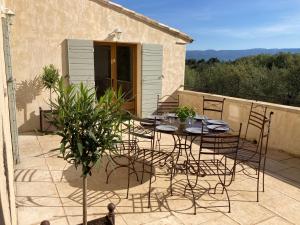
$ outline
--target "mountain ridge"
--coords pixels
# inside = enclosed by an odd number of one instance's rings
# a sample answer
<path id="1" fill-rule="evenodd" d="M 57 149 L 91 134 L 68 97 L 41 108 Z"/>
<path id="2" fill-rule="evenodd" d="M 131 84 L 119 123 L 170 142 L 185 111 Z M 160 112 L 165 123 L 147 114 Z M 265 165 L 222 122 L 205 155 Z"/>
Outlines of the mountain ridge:
<path id="1" fill-rule="evenodd" d="M 211 58 L 217 58 L 222 61 L 236 60 L 236 59 L 248 56 L 252 56 L 262 54 L 268 54 L 272 55 L 277 54 L 281 52 L 288 53 L 300 53 L 300 48 L 274 48 L 270 49 L 264 48 L 252 48 L 254 49 L 234 50 L 215 50 L 211 49 L 207 50 L 187 50 L 186 55 L 186 59 L 194 59 L 198 60 L 203 59 L 207 60 Z"/>

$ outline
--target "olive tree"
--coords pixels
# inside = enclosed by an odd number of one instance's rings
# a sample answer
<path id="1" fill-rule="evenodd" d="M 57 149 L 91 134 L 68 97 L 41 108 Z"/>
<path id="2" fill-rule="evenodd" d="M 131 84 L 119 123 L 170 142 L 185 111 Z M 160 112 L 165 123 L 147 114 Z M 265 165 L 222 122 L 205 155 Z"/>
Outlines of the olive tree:
<path id="1" fill-rule="evenodd" d="M 124 101 L 120 91 L 116 92 L 110 89 L 106 91 L 104 95 L 97 100 L 94 88 L 90 88 L 82 84 L 78 85 L 67 85 L 60 81 L 55 89 L 57 97 L 51 104 L 54 110 L 54 119 L 53 123 L 58 129 L 57 134 L 62 137 L 60 150 L 65 160 L 73 164 L 77 170 L 81 165 L 83 182 L 83 224 L 87 224 L 87 178 L 91 173 L 92 168 L 98 163 L 107 151 L 114 151 L 116 143 L 120 141 L 120 134 L 119 129 L 122 117 L 121 107 Z"/>

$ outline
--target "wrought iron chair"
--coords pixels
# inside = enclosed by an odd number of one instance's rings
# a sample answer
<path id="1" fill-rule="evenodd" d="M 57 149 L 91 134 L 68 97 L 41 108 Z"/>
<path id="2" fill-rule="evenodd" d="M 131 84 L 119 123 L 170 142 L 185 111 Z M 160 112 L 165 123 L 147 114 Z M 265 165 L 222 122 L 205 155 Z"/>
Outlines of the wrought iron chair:
<path id="1" fill-rule="evenodd" d="M 152 120 L 148 119 L 140 118 L 133 116 L 130 121 L 128 128 L 128 140 L 135 140 L 136 142 L 143 143 L 150 143 L 150 144 L 149 148 L 154 149 L 156 131 L 155 126 L 156 128 L 157 123 L 156 119 Z"/>
<path id="2" fill-rule="evenodd" d="M 168 169 L 172 167 L 173 159 L 173 158 L 172 154 L 161 151 L 154 149 L 140 149 L 140 151 L 138 151 L 138 153 L 135 158 L 135 163 L 142 163 L 142 180 L 145 173 L 148 173 L 150 176 L 148 192 L 148 209 L 150 206 L 151 188 L 153 180 L 153 176 L 155 176 L 155 172 L 154 168 L 161 168 L 164 166 Z M 135 171 L 132 171 L 128 173 L 130 178 L 130 174 L 134 172 Z M 172 179 L 172 173 L 170 173 L 170 179 Z"/>
<path id="3" fill-rule="evenodd" d="M 273 112 L 269 112 L 269 117 L 267 117 L 267 107 L 259 104 L 252 103 L 251 106 L 245 134 L 242 139 L 237 156 L 237 160 L 242 167 L 241 171 L 248 176 L 252 178 L 257 179 L 257 201 L 259 201 L 260 181 L 260 174 L 262 171 L 262 191 L 264 191 L 264 183 L 265 171 L 266 159 L 268 148 L 269 135 L 270 133 L 271 119 Z M 249 173 L 248 169 L 243 166 L 247 165 L 255 171 L 254 175 Z"/>
<path id="4" fill-rule="evenodd" d="M 157 99 L 157 108 L 156 113 L 159 115 L 166 113 L 174 113 L 178 107 L 179 105 L 179 98 L 178 94 L 177 97 L 170 95 L 166 95 L 162 97 L 161 98 L 158 94 Z"/>
<path id="5" fill-rule="evenodd" d="M 139 153 L 140 149 L 137 143 L 140 142 L 150 142 L 150 149 L 153 149 L 154 145 L 155 137 L 155 129 L 153 129 L 154 125 L 156 121 L 141 119 L 134 117 L 128 112 L 127 119 L 122 124 L 122 129 L 121 127 L 122 135 L 122 140 L 118 143 L 116 145 L 115 151 L 111 152 L 111 150 L 108 155 L 108 161 L 105 168 L 106 176 L 106 182 L 107 184 L 111 175 L 116 169 L 123 168 L 128 168 L 128 175 L 132 174 L 131 171 L 136 174 L 136 179 L 139 180 L 138 174 L 135 168 L 134 164 Z M 114 167 L 110 169 L 112 163 Z M 129 175 L 128 177 L 128 186 L 129 184 Z M 141 182 L 143 182 L 143 174 L 142 178 Z M 128 191 L 127 196 L 128 198 Z"/>
<path id="6" fill-rule="evenodd" d="M 223 117 L 223 113 L 225 98 L 222 99 L 222 100 L 207 98 L 203 96 L 203 104 L 202 109 L 203 115 L 206 115 L 207 112 L 214 112 L 215 114 L 219 114 L 219 119 L 222 119 Z"/>
<path id="7" fill-rule="evenodd" d="M 158 94 L 157 99 L 157 108 L 156 112 L 158 115 L 162 115 L 166 113 L 175 113 L 176 110 L 179 106 L 179 95 L 175 96 L 169 95 L 167 95 L 160 97 Z M 174 146 L 172 145 L 162 145 L 160 141 L 161 139 L 161 133 L 157 133 L 156 144 L 157 146 L 160 151 L 162 146 L 167 147 Z"/>
<path id="8" fill-rule="evenodd" d="M 218 186 L 222 187 L 222 195 L 225 191 L 228 203 L 228 212 L 232 211 L 231 210 L 230 200 L 227 188 L 232 182 L 236 164 L 236 157 L 240 139 L 241 125 L 240 123 L 239 131 L 234 134 L 229 134 L 225 133 L 221 134 L 212 134 L 202 135 L 200 138 L 200 150 L 195 153 L 186 151 L 186 156 L 187 158 L 184 162 L 182 171 L 186 174 L 187 182 L 184 189 L 184 196 L 188 190 L 191 191 L 194 210 L 194 214 L 196 214 L 196 193 L 200 193 L 205 188 L 200 185 L 201 180 L 208 176 L 214 176 L 219 179 L 213 187 L 210 186 L 204 191 L 210 193 L 210 190 L 213 190 L 213 194 L 215 194 Z M 174 166 L 173 174 L 175 174 L 176 166 Z M 172 196 L 172 180 L 171 182 L 171 194 Z"/>
<path id="9" fill-rule="evenodd" d="M 161 168 L 169 163 L 170 164 L 173 162 L 171 153 L 162 152 L 153 148 L 155 147 L 156 128 L 157 120 L 142 119 L 137 117 L 132 117 L 131 123 L 129 127 L 128 138 L 129 141 L 134 143 L 136 145 L 130 147 L 134 149 L 132 152 L 134 152 L 134 157 L 131 157 L 133 166 L 129 167 L 128 174 L 128 182 L 127 197 L 128 197 L 130 182 L 130 178 L 131 174 L 137 172 L 134 166 L 137 162 L 142 164 L 142 171 L 137 171 L 142 173 L 141 182 L 142 183 L 144 178 L 144 174 L 146 173 L 150 174 L 149 188 L 148 195 L 148 207 L 150 207 L 150 202 L 152 179 L 153 175 L 155 175 L 153 168 L 158 166 Z M 140 145 L 145 142 L 151 143 L 148 148 L 141 148 Z M 150 170 L 147 169 L 148 166 Z"/>

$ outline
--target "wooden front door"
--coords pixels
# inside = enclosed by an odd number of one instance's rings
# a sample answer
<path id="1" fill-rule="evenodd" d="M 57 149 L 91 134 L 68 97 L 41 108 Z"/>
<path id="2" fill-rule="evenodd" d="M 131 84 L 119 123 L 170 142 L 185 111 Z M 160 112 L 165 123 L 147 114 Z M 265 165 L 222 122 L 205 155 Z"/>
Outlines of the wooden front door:
<path id="1" fill-rule="evenodd" d="M 133 44 L 122 43 L 100 42 L 94 42 L 94 56 L 95 78 L 95 84 L 97 92 L 97 97 L 101 97 L 108 88 L 113 88 L 115 91 L 121 88 L 123 93 L 126 100 L 125 105 L 124 103 L 123 108 L 135 114 L 136 112 L 136 89 L 137 61 L 137 46 Z"/>

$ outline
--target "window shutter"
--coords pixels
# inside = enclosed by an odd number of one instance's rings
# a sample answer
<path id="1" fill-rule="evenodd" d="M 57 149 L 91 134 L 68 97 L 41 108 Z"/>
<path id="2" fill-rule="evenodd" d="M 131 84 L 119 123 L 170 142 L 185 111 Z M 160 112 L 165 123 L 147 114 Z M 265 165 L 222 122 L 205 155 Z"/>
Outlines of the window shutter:
<path id="1" fill-rule="evenodd" d="M 163 49 L 162 45 L 152 44 L 143 44 L 142 49 L 142 116 L 144 117 L 151 114 L 155 112 L 157 107 L 157 95 L 161 95 L 162 89 L 162 69 L 163 53 Z"/>
<path id="2" fill-rule="evenodd" d="M 69 82 L 72 84 L 78 84 L 81 82 L 88 85 L 92 87 L 95 87 L 95 83 L 94 60 L 94 50 L 93 41 L 91 40 L 80 40 L 70 39 L 66 41 L 68 42 L 67 43 L 68 68 Z"/>

